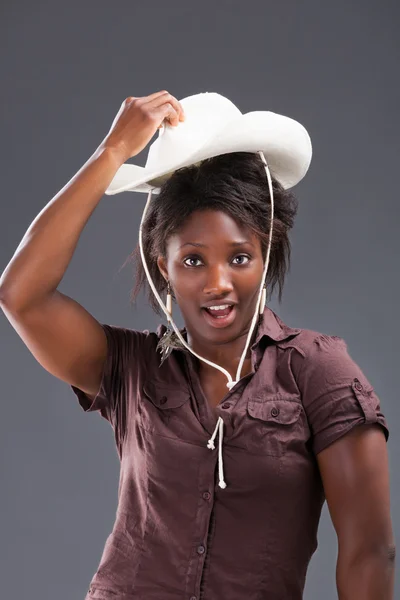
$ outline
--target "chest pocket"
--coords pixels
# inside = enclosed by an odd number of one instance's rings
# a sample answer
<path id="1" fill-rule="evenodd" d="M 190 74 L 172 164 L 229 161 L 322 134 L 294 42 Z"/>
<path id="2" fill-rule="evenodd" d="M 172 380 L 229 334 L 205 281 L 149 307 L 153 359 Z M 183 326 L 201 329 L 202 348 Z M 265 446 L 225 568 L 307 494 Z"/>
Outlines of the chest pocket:
<path id="1" fill-rule="evenodd" d="M 301 416 L 303 412 L 300 396 L 296 395 L 287 395 L 283 396 L 269 396 L 263 399 L 261 398 L 249 399 L 247 404 L 248 428 L 246 438 L 248 452 L 259 454 L 266 454 L 272 456 L 280 457 L 299 439 L 302 427 L 302 420 Z"/>
<path id="2" fill-rule="evenodd" d="M 169 437 L 176 435 L 180 432 L 182 423 L 182 416 L 189 408 L 190 393 L 188 389 L 176 388 L 163 388 L 152 382 L 149 381 L 144 384 L 142 400 L 139 405 L 139 411 L 141 426 L 148 431 Z"/>

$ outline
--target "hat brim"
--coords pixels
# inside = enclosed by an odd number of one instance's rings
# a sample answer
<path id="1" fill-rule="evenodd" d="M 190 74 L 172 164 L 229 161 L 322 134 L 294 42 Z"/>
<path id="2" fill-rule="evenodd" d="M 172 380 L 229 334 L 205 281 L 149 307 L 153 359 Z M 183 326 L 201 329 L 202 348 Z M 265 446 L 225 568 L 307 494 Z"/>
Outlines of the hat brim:
<path id="1" fill-rule="evenodd" d="M 151 170 L 145 167 L 125 163 L 118 170 L 104 194 L 111 195 L 127 191 L 147 193 L 151 190 L 156 194 L 160 192 L 161 187 L 175 171 L 186 166 L 192 165 L 211 157 L 234 152 L 255 152 L 262 151 L 266 158 L 271 173 L 280 183 L 286 189 L 294 186 L 304 177 L 310 165 L 312 154 L 312 147 L 310 138 L 306 129 L 294 119 L 268 111 L 253 111 L 239 116 L 231 121 L 194 153 L 189 155 L 183 160 L 171 167 L 158 170 Z"/>

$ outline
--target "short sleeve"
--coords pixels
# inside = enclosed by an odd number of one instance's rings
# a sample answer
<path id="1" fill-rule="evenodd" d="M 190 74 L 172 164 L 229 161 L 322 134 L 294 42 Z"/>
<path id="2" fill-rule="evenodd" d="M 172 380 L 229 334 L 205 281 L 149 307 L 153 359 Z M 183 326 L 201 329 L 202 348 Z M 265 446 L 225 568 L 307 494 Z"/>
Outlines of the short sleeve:
<path id="1" fill-rule="evenodd" d="M 316 336 L 303 356 L 297 353 L 293 355 L 294 366 L 293 370 L 302 396 L 302 400 L 312 434 L 312 446 L 314 453 L 318 453 L 359 424 L 369 424 L 376 423 L 380 425 L 387 441 L 389 436 L 388 424 L 381 410 L 380 401 L 372 386 L 358 364 L 353 360 L 348 351 L 346 342 L 340 337 L 321 334 Z"/>
<path id="2" fill-rule="evenodd" d="M 126 412 L 127 399 L 132 396 L 134 388 L 134 382 L 140 370 L 144 368 L 145 360 L 145 342 L 148 331 L 141 332 L 136 330 L 105 324 L 101 324 L 107 339 L 107 353 L 99 389 L 93 400 L 82 390 L 72 384 L 71 387 L 78 399 L 79 404 L 85 412 L 99 411 L 101 415 L 113 425 L 117 408 L 120 412 Z"/>

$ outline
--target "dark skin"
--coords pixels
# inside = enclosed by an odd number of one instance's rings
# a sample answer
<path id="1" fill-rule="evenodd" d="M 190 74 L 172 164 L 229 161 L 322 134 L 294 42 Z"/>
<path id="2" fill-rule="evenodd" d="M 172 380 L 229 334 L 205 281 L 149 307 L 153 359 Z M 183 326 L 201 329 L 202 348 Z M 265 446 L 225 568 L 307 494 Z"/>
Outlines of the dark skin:
<path id="1" fill-rule="evenodd" d="M 228 215 L 220 211 L 193 212 L 180 232 L 169 239 L 167 245 L 167 260 L 160 256 L 157 262 L 162 275 L 169 280 L 186 325 L 189 345 L 195 352 L 225 368 L 234 379 L 254 313 L 264 265 L 260 242 L 252 233 L 243 229 Z M 387 446 L 383 431 L 378 425 L 359 425 L 319 453 L 317 459 L 329 510 L 338 540 L 338 555 L 336 576 L 338 600 L 393 600 L 395 545 L 390 512 L 390 494 Z M 215 329 L 206 323 L 200 307 L 209 301 L 226 299 L 237 302 L 237 317 L 230 327 Z M 204 393 L 211 406 L 215 407 L 227 393 L 227 376 L 200 360 L 199 375 Z M 251 371 L 249 351 L 241 371 L 241 378 Z M 183 244 L 205 244 L 202 248 L 189 245 L 179 248 Z M 244 242 L 235 247 L 232 242 Z"/>
<path id="2" fill-rule="evenodd" d="M 197 211 L 190 216 L 181 232 L 169 238 L 167 246 L 167 262 L 161 255 L 158 259 L 158 266 L 165 279 L 169 280 L 186 325 L 189 346 L 198 354 L 225 368 L 234 379 L 255 310 L 264 265 L 260 241 L 253 233 L 241 227 L 228 215 L 220 211 Z M 200 360 L 199 373 L 201 385 L 212 407 L 216 406 L 228 392 L 226 375 L 204 362 Z M 232 325 L 221 329 L 214 328 L 205 321 L 201 306 L 212 301 L 226 301 L 236 302 L 237 316 Z M 241 372 L 241 378 L 251 371 L 250 350 L 248 350 Z M 186 245 L 180 248 L 184 244 L 198 244 L 199 242 L 205 246 Z"/>

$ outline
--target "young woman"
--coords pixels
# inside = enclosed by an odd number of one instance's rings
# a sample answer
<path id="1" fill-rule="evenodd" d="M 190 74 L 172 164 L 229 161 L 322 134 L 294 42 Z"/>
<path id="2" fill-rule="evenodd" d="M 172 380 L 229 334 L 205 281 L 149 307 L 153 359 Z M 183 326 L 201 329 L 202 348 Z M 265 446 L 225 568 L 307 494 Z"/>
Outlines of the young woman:
<path id="1" fill-rule="evenodd" d="M 338 539 L 337 586 L 340 599 L 387 600 L 393 598 L 394 544 L 390 512 L 387 450 L 388 428 L 376 393 L 360 367 L 351 359 L 343 339 L 310 330 L 289 327 L 265 303 L 265 289 L 269 296 L 277 285 L 280 299 L 290 260 L 289 232 L 294 222 L 298 202 L 288 189 L 305 174 L 310 160 L 301 161 L 300 147 L 308 142 L 299 125 L 279 115 L 254 113 L 246 121 L 237 116 L 237 128 L 222 153 L 213 137 L 212 150 L 201 157 L 188 146 L 204 134 L 199 108 L 222 97 L 199 98 L 185 105 L 165 90 L 142 98 L 129 97 L 123 102 L 109 132 L 85 165 L 36 217 L 0 279 L 0 295 L 3 312 L 40 364 L 53 375 L 70 384 L 84 410 L 98 412 L 112 424 L 121 465 L 117 516 L 86 598 L 108 600 L 223 600 L 302 599 L 308 564 L 317 546 L 317 531 L 322 505 L 326 498 Z M 84 228 L 102 195 L 135 188 L 151 192 L 140 230 L 140 243 L 132 256 L 137 259 L 137 277 L 133 297 L 149 283 L 149 301 L 159 315 L 161 296 L 167 293 L 168 330 L 162 323 L 153 333 L 98 323 L 82 306 L 57 290 Z M 125 162 L 143 149 L 161 126 L 159 147 L 152 146 L 152 158 L 166 177 L 140 178 Z M 261 128 L 249 126 L 253 118 L 274 125 L 262 153 L 248 150 Z M 172 297 L 182 313 L 185 325 L 179 332 L 172 320 Z M 202 116 L 216 132 L 220 124 L 211 109 Z M 173 152 L 184 147 L 187 164 Z M 229 127 L 217 140 L 230 138 Z"/>

